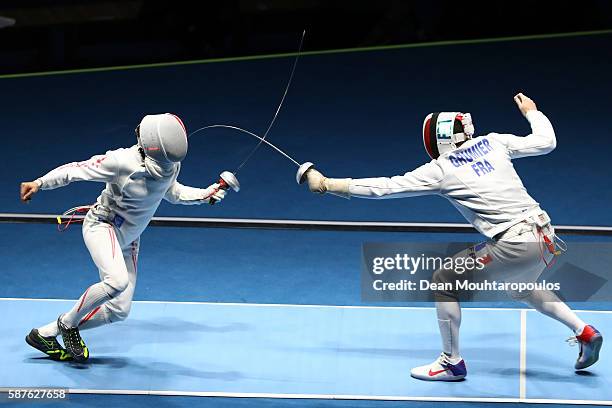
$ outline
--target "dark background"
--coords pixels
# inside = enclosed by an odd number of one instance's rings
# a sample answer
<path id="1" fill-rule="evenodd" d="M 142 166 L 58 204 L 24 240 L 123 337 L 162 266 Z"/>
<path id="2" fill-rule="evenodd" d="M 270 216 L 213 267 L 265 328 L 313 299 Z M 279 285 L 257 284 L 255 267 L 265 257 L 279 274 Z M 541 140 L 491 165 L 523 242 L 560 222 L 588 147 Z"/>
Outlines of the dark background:
<path id="1" fill-rule="evenodd" d="M 557 133 L 558 149 L 546 156 L 518 160 L 514 163 L 530 194 L 548 211 L 556 225 L 611 225 L 609 175 L 612 51 L 612 30 L 596 35 L 574 35 L 524 40 L 431 45 L 345 53 L 312 53 L 301 56 L 286 101 L 268 139 L 302 162 L 311 161 L 328 177 L 368 177 L 404 174 L 429 160 L 422 146 L 421 127 L 424 116 L 435 111 L 471 111 L 478 136 L 493 132 L 527 135 L 529 127 L 511 99 L 519 90 L 534 98 L 540 110 L 550 118 Z M 0 16 L 15 18 L 16 25 L 0 29 L 2 68 L 6 72 L 38 71 L 296 51 L 301 32 L 306 27 L 305 51 L 351 47 L 570 32 L 612 28 L 610 2 L 586 0 L 579 2 L 516 2 L 384 1 L 380 2 L 272 1 L 165 2 L 155 1 L 0 1 Z M 215 123 L 233 124 L 263 134 L 276 110 L 295 57 L 281 57 L 88 72 L 57 75 L 4 76 L 0 82 L 2 135 L 7 155 L 0 177 L 0 212 L 60 213 L 72 206 L 93 203 L 102 186 L 95 183 L 79 183 L 40 195 L 27 206 L 19 202 L 17 192 L 20 181 L 35 179 L 59 165 L 134 144 L 134 128 L 146 113 L 173 112 L 180 116 L 190 131 Z M 461 222 L 465 220 L 443 198 L 431 196 L 410 200 L 349 200 L 315 196 L 295 183 L 295 166 L 271 149 L 262 146 L 238 176 L 243 186 L 239 194 L 232 193 L 218 206 L 175 206 L 163 202 L 157 215 L 208 217 L 438 222 Z M 229 130 L 204 131 L 190 139 L 190 152 L 181 170 L 181 183 L 204 187 L 217 180 L 221 170 L 233 171 L 257 143 L 253 138 Z"/>
<path id="2" fill-rule="evenodd" d="M 157 0 L 91 0 L 87 1 L 61 0 L 0 0 L 0 41 L 0 73 L 14 73 L 238 56 L 295 51 L 301 29 L 308 29 L 305 51 L 394 44 L 595 30 L 612 28 L 612 3 L 604 0 L 522 2 L 509 0 L 481 2 L 378 0 L 380 1 L 272 0 L 165 1 Z"/>

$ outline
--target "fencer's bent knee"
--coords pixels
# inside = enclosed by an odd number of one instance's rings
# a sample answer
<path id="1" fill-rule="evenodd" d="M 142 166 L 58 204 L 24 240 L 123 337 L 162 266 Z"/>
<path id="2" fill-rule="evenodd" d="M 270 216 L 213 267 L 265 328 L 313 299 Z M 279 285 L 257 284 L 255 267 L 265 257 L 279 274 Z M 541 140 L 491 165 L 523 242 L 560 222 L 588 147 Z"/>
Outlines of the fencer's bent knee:
<path id="1" fill-rule="evenodd" d="M 105 276 L 103 281 L 105 289 L 110 298 L 114 298 L 127 289 L 129 282 L 127 273 L 116 273 L 118 274 L 109 275 Z"/>
<path id="2" fill-rule="evenodd" d="M 458 294 L 455 289 L 451 290 L 446 289 L 449 283 L 454 287 L 456 275 L 452 271 L 444 269 L 438 269 L 433 273 L 432 278 L 432 282 L 435 284 L 437 288 L 446 288 L 444 289 L 436 289 L 434 296 L 437 301 L 442 301 L 455 300 L 458 298 Z"/>
<path id="3" fill-rule="evenodd" d="M 437 284 L 439 283 L 443 283 L 445 280 L 443 276 L 441 275 L 445 272 L 444 271 L 439 269 L 435 271 L 432 276 L 432 282 Z"/>
<path id="4" fill-rule="evenodd" d="M 131 309 L 131 300 L 120 298 L 106 303 L 105 306 L 108 313 L 109 322 L 116 322 L 125 320 L 129 316 Z"/>

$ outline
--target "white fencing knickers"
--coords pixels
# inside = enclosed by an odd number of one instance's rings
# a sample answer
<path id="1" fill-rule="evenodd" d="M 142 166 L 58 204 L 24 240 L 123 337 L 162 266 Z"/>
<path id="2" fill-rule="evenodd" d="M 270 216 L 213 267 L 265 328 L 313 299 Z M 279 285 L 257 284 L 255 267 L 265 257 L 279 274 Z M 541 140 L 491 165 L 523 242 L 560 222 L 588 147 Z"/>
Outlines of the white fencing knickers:
<path id="1" fill-rule="evenodd" d="M 536 282 L 553 257 L 555 238 L 554 228 L 548 223 L 539 227 L 533 220 L 526 220 L 515 225 L 496 238 L 459 252 L 455 257 L 462 258 L 474 257 L 483 259 L 484 269 L 462 276 L 451 270 L 439 270 L 434 273 L 434 282 L 441 283 L 477 277 L 482 274 L 486 279 L 515 284 Z M 443 351 L 453 357 L 459 356 L 459 329 L 461 322 L 461 313 L 458 293 L 453 291 L 436 291 L 436 305 L 439 327 L 442 338 Z M 585 323 L 563 302 L 550 290 L 508 290 L 512 298 L 527 303 L 538 311 L 561 322 L 574 331 L 581 330 Z M 469 296 L 473 301 L 477 301 L 479 296 Z"/>
<path id="2" fill-rule="evenodd" d="M 114 225 L 108 222 L 101 221 L 90 211 L 86 217 L 82 228 L 84 241 L 94 262 L 98 269 L 101 282 L 94 284 L 86 290 L 72 310 L 61 319 L 66 324 L 73 327 L 78 325 L 82 330 L 117 321 L 123 320 L 129 315 L 137 277 L 137 265 L 139 246 L 139 239 L 127 244 L 121 242 L 116 233 Z"/>
<path id="3" fill-rule="evenodd" d="M 556 235 L 548 217 L 543 210 L 533 211 L 534 215 L 525 220 L 518 223 L 492 239 L 468 248 L 454 255 L 453 258 L 466 258 L 480 259 L 481 268 L 477 267 L 467 273 L 463 274 L 450 269 L 442 269 L 435 272 L 433 278 L 434 282 L 440 283 L 453 282 L 466 279 L 474 281 L 484 280 L 518 284 L 523 283 L 533 283 L 537 281 L 541 274 L 554 257 L 553 252 L 555 247 Z M 519 300 L 530 295 L 530 290 L 515 291 L 509 289 L 509 294 L 515 299 Z M 456 298 L 455 294 L 443 291 L 437 296 Z M 539 225 L 533 220 L 541 215 L 544 222 Z M 471 296 L 471 300 L 477 300 L 477 296 Z"/>

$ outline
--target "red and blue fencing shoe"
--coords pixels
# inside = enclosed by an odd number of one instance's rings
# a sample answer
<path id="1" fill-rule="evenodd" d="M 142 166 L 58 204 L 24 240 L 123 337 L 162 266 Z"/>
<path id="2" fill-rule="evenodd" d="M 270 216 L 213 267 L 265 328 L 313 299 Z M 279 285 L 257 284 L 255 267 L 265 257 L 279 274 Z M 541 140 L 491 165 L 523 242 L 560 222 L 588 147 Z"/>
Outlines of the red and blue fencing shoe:
<path id="1" fill-rule="evenodd" d="M 570 345 L 580 344 L 580 350 L 578 358 L 575 364 L 575 369 L 580 370 L 589 367 L 597 362 L 599 358 L 599 353 L 603 343 L 603 337 L 599 331 L 590 325 L 586 325 L 581 334 L 571 337 L 567 340 Z"/>
<path id="2" fill-rule="evenodd" d="M 414 368 L 411 371 L 411 376 L 417 379 L 429 381 L 458 381 L 464 379 L 467 374 L 466 364 L 462 358 L 451 359 L 447 354 L 441 353 L 440 357 L 431 364 Z"/>

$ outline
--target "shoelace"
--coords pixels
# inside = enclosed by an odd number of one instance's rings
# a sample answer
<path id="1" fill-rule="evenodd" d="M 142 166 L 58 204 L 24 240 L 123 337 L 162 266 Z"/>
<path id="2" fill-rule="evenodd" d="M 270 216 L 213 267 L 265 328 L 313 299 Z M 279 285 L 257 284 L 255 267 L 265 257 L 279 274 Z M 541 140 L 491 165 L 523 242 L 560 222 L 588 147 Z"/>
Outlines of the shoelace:
<path id="1" fill-rule="evenodd" d="M 442 352 L 439 357 L 437 361 L 441 366 L 452 365 L 452 364 L 449 357 L 443 352 Z"/>
<path id="2" fill-rule="evenodd" d="M 580 343 L 576 336 L 570 336 L 565 340 L 571 348 L 572 347 L 573 347 Z"/>
<path id="3" fill-rule="evenodd" d="M 72 328 L 68 329 L 68 339 L 71 344 L 71 346 L 79 346 L 81 345 L 81 341 L 80 335 L 77 328 Z"/>

